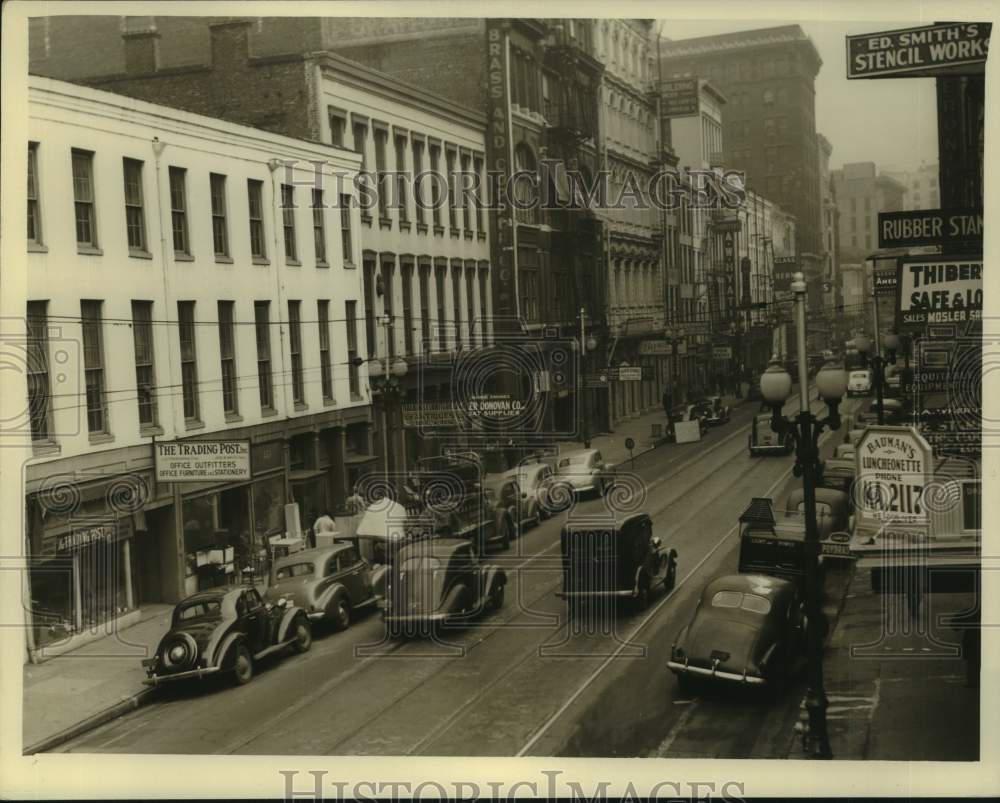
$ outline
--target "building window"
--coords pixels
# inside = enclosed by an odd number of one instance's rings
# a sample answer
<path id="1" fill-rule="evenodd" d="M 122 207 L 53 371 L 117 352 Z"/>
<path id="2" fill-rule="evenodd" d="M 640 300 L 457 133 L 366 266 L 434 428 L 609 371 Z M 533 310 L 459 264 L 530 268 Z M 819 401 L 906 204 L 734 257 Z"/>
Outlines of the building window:
<path id="1" fill-rule="evenodd" d="M 384 220 L 388 218 L 388 177 L 386 169 L 386 152 L 388 133 L 385 129 L 376 128 L 374 132 L 375 146 L 376 175 L 378 196 L 378 207 L 380 219 Z"/>
<path id="2" fill-rule="evenodd" d="M 144 216 L 142 184 L 142 161 L 125 158 L 123 162 L 124 190 L 126 221 L 128 248 L 132 251 L 146 252 L 146 240 Z"/>
<path id="3" fill-rule="evenodd" d="M 472 212 L 469 201 L 471 195 L 466 192 L 466 188 L 472 189 L 465 181 L 470 174 L 471 157 L 467 155 L 462 155 L 460 160 L 462 173 L 462 184 L 460 204 L 462 208 L 463 216 L 463 229 L 467 232 L 471 233 L 471 216 Z"/>
<path id="4" fill-rule="evenodd" d="M 229 257 L 227 224 L 226 217 L 226 176 L 212 173 L 210 177 L 210 186 L 214 252 L 217 257 Z"/>
<path id="5" fill-rule="evenodd" d="M 460 262 L 457 263 L 453 262 L 451 271 L 455 333 L 455 344 L 456 350 L 461 350 L 463 346 L 461 288 L 462 281 L 462 266 Z"/>
<path id="6" fill-rule="evenodd" d="M 329 109 L 329 121 L 331 133 L 331 144 L 338 147 L 344 147 L 344 138 L 347 120 L 344 112 L 333 109 Z"/>
<path id="7" fill-rule="evenodd" d="M 536 160 L 530 148 L 526 144 L 522 143 L 515 148 L 515 182 L 513 191 L 515 208 L 515 216 L 518 223 L 533 225 L 538 225 L 541 221 L 539 206 L 536 204 L 539 185 L 539 179 Z"/>
<path id="8" fill-rule="evenodd" d="M 318 300 L 317 304 L 318 314 L 320 362 L 322 394 L 325 401 L 332 401 L 334 397 L 333 389 L 329 323 L 329 300 Z"/>
<path id="9" fill-rule="evenodd" d="M 363 262 L 363 284 L 365 311 L 365 325 L 366 343 L 368 358 L 376 357 L 375 321 L 375 298 L 374 293 L 375 271 L 375 261 L 366 258 Z"/>
<path id="10" fill-rule="evenodd" d="M 184 414 L 186 421 L 197 421 L 199 417 L 199 408 L 195 330 L 195 301 L 178 301 L 178 317 L 182 378 L 182 394 Z"/>
<path id="11" fill-rule="evenodd" d="M 387 322 L 386 343 L 388 357 L 394 357 L 396 352 L 395 348 L 394 281 L 394 272 L 395 266 L 393 262 L 385 261 L 382 265 L 381 274 L 384 292 L 383 299 L 383 310 Z"/>
<path id="12" fill-rule="evenodd" d="M 354 150 L 361 156 L 361 163 L 359 169 L 359 178 L 364 182 L 366 187 L 370 186 L 369 182 L 366 151 L 366 144 L 368 128 L 367 123 L 359 122 L 353 123 L 353 130 Z M 361 211 L 361 217 L 363 222 L 370 223 L 371 219 L 370 209 L 366 206 L 362 206 Z"/>
<path id="13" fill-rule="evenodd" d="M 286 261 L 297 262 L 297 253 L 295 232 L 294 203 L 294 188 L 290 185 L 281 185 L 282 213 Z"/>
<path id="14" fill-rule="evenodd" d="M 344 267 L 354 267 L 351 227 L 351 196 L 347 195 L 340 195 L 340 214 L 342 249 L 342 255 Z"/>
<path id="15" fill-rule="evenodd" d="M 483 160 L 477 156 L 474 160 L 474 171 L 477 178 L 477 188 L 474 199 L 476 228 L 477 232 L 484 233 L 483 216 L 482 188 L 483 172 Z"/>
<path id="16" fill-rule="evenodd" d="M 456 163 L 456 154 L 454 150 L 449 149 L 446 153 L 448 200 L 449 226 L 451 231 L 457 231 L 457 215 L 456 217 L 458 199 L 456 189 L 455 173 Z"/>
<path id="17" fill-rule="evenodd" d="M 398 205 L 400 222 L 408 222 L 408 199 L 406 189 L 407 175 L 406 177 L 405 163 L 407 139 L 405 135 L 396 135 L 395 140 L 395 162 L 397 191 L 395 201 Z"/>
<path id="18" fill-rule="evenodd" d="M 323 199 L 322 190 L 316 189 L 312 189 L 312 209 L 314 240 L 314 245 L 316 261 L 318 265 L 327 265 L 326 251 L 325 225 Z"/>
<path id="19" fill-rule="evenodd" d="M 27 197 L 27 238 L 29 243 L 35 245 L 42 245 L 41 221 L 39 201 L 37 163 L 37 143 L 29 143 L 28 152 Z"/>
<path id="20" fill-rule="evenodd" d="M 773 105 L 775 101 L 775 91 L 770 88 L 763 89 L 762 98 L 763 105 Z M 771 62 L 765 62 L 765 64 L 769 64 Z"/>
<path id="21" fill-rule="evenodd" d="M 47 301 L 28 301 L 27 306 L 27 376 L 29 416 L 32 440 L 37 441 L 50 439 L 50 401 L 51 397 L 49 371 L 48 352 Z"/>
<path id="22" fill-rule="evenodd" d="M 173 244 L 175 255 L 190 256 L 190 249 L 186 204 L 186 170 L 178 167 L 169 167 L 169 177 Z"/>
<path id="23" fill-rule="evenodd" d="M 485 322 L 487 318 L 489 307 L 489 273 L 487 269 L 480 269 L 478 274 L 481 314 L 481 318 L 483 322 L 482 331 L 482 344 L 486 345 L 486 327 Z"/>
<path id="24" fill-rule="evenodd" d="M 413 321 L 412 298 L 412 287 L 414 267 L 412 263 L 403 263 L 401 268 L 404 339 L 404 351 L 407 356 L 413 354 Z"/>
<path id="25" fill-rule="evenodd" d="M 412 143 L 412 153 L 413 165 L 412 174 L 414 178 L 414 191 L 415 199 L 416 219 L 418 227 L 426 224 L 426 219 L 425 210 L 423 206 L 423 196 L 421 191 L 423 166 L 423 154 L 424 142 L 414 139 Z"/>
<path id="26" fill-rule="evenodd" d="M 429 288 L 431 265 L 421 265 L 419 271 L 419 296 L 421 315 L 421 349 L 426 352 L 432 348 L 431 331 L 431 313 L 429 299 Z"/>
<path id="27" fill-rule="evenodd" d="M 359 361 L 357 343 L 357 316 L 356 312 L 357 302 L 352 300 L 345 302 L 345 319 L 347 342 L 349 389 L 352 398 L 360 397 Z"/>
<path id="28" fill-rule="evenodd" d="M 290 346 L 293 402 L 298 405 L 304 404 L 304 390 L 301 333 L 301 302 L 296 300 L 288 302 L 289 341 Z"/>
<path id="29" fill-rule="evenodd" d="M 447 268 L 443 265 L 435 266 L 435 278 L 437 302 L 436 307 L 438 330 L 438 340 L 439 350 L 447 352 L 446 294 L 446 272 Z"/>
<path id="30" fill-rule="evenodd" d="M 93 180 L 93 153 L 79 150 L 72 149 L 72 170 L 75 210 L 76 234 L 77 244 L 96 249 L 98 245 L 97 235 Z"/>
<path id="31" fill-rule="evenodd" d="M 263 202 L 262 198 L 263 190 L 263 183 L 258 180 L 248 179 L 247 185 L 248 191 L 248 208 L 251 254 L 256 260 L 266 260 L 267 256 L 264 228 Z"/>
<path id="32" fill-rule="evenodd" d="M 235 346 L 234 301 L 218 301 L 218 319 L 220 350 L 223 405 L 224 413 L 228 415 L 238 415 L 238 395 Z"/>
<path id="33" fill-rule="evenodd" d="M 442 227 L 442 222 L 440 198 L 440 190 L 441 186 L 440 177 L 440 147 L 432 144 L 429 147 L 430 171 L 433 183 L 432 185 L 433 189 L 430 195 L 430 200 L 432 207 L 432 217 L 434 228 L 440 230 Z"/>
<path id="34" fill-rule="evenodd" d="M 84 353 L 85 380 L 87 405 L 88 429 L 91 434 L 108 433 L 107 407 L 103 358 L 102 327 L 102 301 L 84 300 L 81 304 L 81 313 Z"/>
<path id="35" fill-rule="evenodd" d="M 269 320 L 270 301 L 255 301 L 254 306 L 256 342 L 257 350 L 257 368 L 260 402 L 262 410 L 268 410 L 273 409 L 273 384 L 271 366 L 271 356 Z"/>
<path id="36" fill-rule="evenodd" d="M 152 301 L 132 301 L 132 322 L 134 345 L 137 395 L 139 423 L 141 427 L 157 427 L 157 408 L 155 390 L 154 355 L 152 320 Z"/>
<path id="37" fill-rule="evenodd" d="M 468 268 L 465 273 L 466 286 L 467 317 L 469 329 L 469 346 L 474 347 L 476 338 L 474 332 L 477 321 L 475 307 L 476 307 L 475 300 L 476 296 L 475 291 L 475 268 Z"/>

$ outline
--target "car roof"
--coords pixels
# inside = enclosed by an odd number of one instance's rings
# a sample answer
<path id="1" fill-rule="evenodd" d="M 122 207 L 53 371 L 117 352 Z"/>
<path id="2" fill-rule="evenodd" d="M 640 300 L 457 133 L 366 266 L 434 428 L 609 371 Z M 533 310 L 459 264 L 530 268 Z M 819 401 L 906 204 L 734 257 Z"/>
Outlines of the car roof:
<path id="1" fill-rule="evenodd" d="M 193 603 L 207 601 L 216 601 L 220 600 L 230 593 L 234 594 L 245 590 L 249 587 L 225 587 L 202 590 L 185 598 L 178 604 L 183 605 Z"/>
<path id="2" fill-rule="evenodd" d="M 575 456 L 588 456 L 600 450 L 593 448 L 587 449 L 576 449 L 563 452 L 558 455 L 559 459 Z"/>
<path id="3" fill-rule="evenodd" d="M 287 565 L 304 563 L 315 562 L 325 559 L 340 552 L 345 551 L 354 545 L 349 542 L 344 541 L 342 542 L 336 542 L 330 546 L 320 547 L 299 551 L 279 558 L 275 563 L 276 568 Z"/>
<path id="4" fill-rule="evenodd" d="M 399 563 L 410 557 L 417 555 L 429 555 L 446 558 L 459 551 L 471 549 L 471 543 L 464 539 L 442 538 L 434 538 L 420 541 L 403 547 L 398 554 Z"/>
<path id="5" fill-rule="evenodd" d="M 627 524 L 640 519 L 650 519 L 650 514 L 643 512 L 638 512 L 632 514 L 616 518 L 612 521 L 601 522 L 587 521 L 568 522 L 564 527 L 565 532 L 573 532 L 588 531 L 608 529 L 621 529 Z"/>
<path id="6" fill-rule="evenodd" d="M 788 594 L 794 589 L 794 585 L 791 581 L 769 575 L 759 574 L 734 574 L 715 578 L 706 585 L 702 592 L 702 600 L 707 601 L 720 591 L 730 591 L 755 594 L 772 600 Z"/>

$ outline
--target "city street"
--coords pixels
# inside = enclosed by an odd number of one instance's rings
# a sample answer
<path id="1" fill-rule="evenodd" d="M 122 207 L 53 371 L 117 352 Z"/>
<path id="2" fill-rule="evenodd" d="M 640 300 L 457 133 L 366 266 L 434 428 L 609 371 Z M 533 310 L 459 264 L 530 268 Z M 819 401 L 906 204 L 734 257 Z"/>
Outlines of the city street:
<path id="1" fill-rule="evenodd" d="M 666 446 L 640 458 L 635 472 L 645 484 L 647 495 L 642 508 L 653 516 L 654 532 L 679 553 L 677 587 L 668 597 L 658 593 L 647 612 L 621 611 L 616 633 L 568 632 L 564 602 L 553 595 L 559 584 L 559 516 L 527 531 L 508 553 L 493 553 L 490 560 L 504 566 L 511 578 L 504 610 L 444 636 L 444 642 L 382 640 L 384 626 L 375 612 L 359 620 L 345 633 L 328 634 L 320 630 L 310 652 L 266 665 L 249 686 L 232 688 L 214 682 L 163 691 L 154 703 L 64 745 L 61 751 L 174 753 L 456 755 L 620 754 L 749 757 L 787 753 L 802 691 L 796 682 L 771 697 L 723 692 L 695 701 L 682 696 L 665 665 L 671 640 L 686 622 L 706 580 L 735 571 L 736 523 L 752 496 L 773 496 L 778 506 L 796 481 L 791 477 L 792 457 L 750 458 L 747 453 L 748 424 L 758 405 L 748 403 L 735 411 L 731 423 L 710 431 L 701 443 Z M 596 722 L 587 701 L 599 690 L 608 695 L 635 675 L 644 692 L 623 695 L 623 705 L 602 705 Z M 568 515 L 599 515 L 604 502 L 589 498 Z M 829 452 L 838 433 L 826 436 Z M 848 413 L 861 402 L 844 402 Z"/>

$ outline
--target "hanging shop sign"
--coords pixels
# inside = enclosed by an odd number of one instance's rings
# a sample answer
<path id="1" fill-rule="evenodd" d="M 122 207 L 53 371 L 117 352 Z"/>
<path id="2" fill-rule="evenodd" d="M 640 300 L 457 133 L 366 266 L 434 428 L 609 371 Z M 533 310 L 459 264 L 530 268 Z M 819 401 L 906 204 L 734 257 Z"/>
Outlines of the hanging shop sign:
<path id="1" fill-rule="evenodd" d="M 932 467 L 932 447 L 917 430 L 911 427 L 872 426 L 866 428 L 856 447 L 855 461 L 857 517 L 858 526 L 878 529 L 887 524 L 927 524 L 927 507 L 922 498 Z"/>
<path id="2" fill-rule="evenodd" d="M 186 441 L 156 442 L 155 461 L 156 481 L 165 483 L 180 482 L 223 482 L 249 480 L 251 476 L 250 440 L 232 440 L 228 441 Z"/>
<path id="3" fill-rule="evenodd" d="M 660 82 L 660 95 L 661 99 L 660 116 L 664 118 L 695 116 L 699 115 L 699 78 L 686 78 Z"/>
<path id="4" fill-rule="evenodd" d="M 794 274 L 799 271 L 797 258 L 793 256 L 786 257 L 775 257 L 773 261 L 772 277 L 773 281 L 773 290 L 776 292 L 790 292 Z"/>
<path id="5" fill-rule="evenodd" d="M 439 428 L 457 428 L 458 422 L 453 408 L 452 401 L 429 401 L 405 403 L 402 407 L 402 413 L 403 427 L 408 428 L 432 429 Z"/>
<path id="6" fill-rule="evenodd" d="M 732 358 L 732 347 L 728 345 L 713 346 L 712 355 L 715 360 L 728 360 Z"/>
<path id="7" fill-rule="evenodd" d="M 982 244 L 983 220 L 982 210 L 913 210 L 878 213 L 878 243 L 880 248 L 948 245 L 972 243 Z"/>
<path id="8" fill-rule="evenodd" d="M 897 289 L 898 268 L 887 269 L 873 271 L 873 284 L 875 294 L 881 296 L 895 296 Z"/>
<path id="9" fill-rule="evenodd" d="M 965 324 L 981 320 L 983 307 L 982 264 L 981 258 L 969 258 L 941 255 L 901 258 L 898 271 L 897 324 L 901 332 L 921 332 L 930 324 Z"/>
<path id="10" fill-rule="evenodd" d="M 641 381 L 643 378 L 643 366 L 632 366 L 628 367 L 619 367 L 617 370 L 617 379 L 620 381 Z"/>
<path id="11" fill-rule="evenodd" d="M 991 23 L 964 22 L 960 23 L 939 23 L 929 26 L 847 36 L 847 79 L 854 79 L 905 76 L 915 77 L 968 72 L 981 72 L 987 57 L 991 28 Z"/>
<path id="12" fill-rule="evenodd" d="M 639 354 L 643 356 L 668 356 L 672 354 L 672 347 L 670 341 L 663 339 L 653 339 L 640 342 L 639 347 Z"/>

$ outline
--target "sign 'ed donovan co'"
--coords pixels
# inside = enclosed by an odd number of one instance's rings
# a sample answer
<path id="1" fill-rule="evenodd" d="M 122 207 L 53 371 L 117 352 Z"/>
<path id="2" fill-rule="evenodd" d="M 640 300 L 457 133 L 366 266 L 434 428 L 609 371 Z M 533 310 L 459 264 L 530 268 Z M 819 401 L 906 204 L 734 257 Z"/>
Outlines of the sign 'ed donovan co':
<path id="1" fill-rule="evenodd" d="M 902 258 L 899 263 L 897 321 L 900 331 L 922 332 L 928 324 L 965 324 L 981 320 L 983 304 L 982 273 L 982 258 L 968 258 L 944 255 Z"/>
<path id="2" fill-rule="evenodd" d="M 251 476 L 250 443 L 247 439 L 227 441 L 186 441 L 156 442 L 155 447 L 156 482 L 217 482 L 249 480 Z"/>

